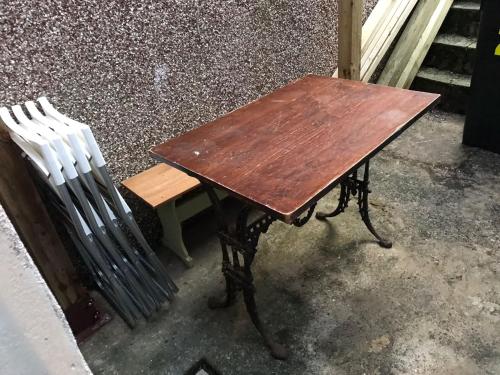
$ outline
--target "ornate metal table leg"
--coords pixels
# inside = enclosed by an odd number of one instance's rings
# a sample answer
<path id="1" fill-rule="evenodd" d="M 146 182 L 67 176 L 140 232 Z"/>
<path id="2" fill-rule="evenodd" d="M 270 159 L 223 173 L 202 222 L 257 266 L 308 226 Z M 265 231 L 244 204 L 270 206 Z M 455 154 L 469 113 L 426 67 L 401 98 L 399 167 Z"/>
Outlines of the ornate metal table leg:
<path id="1" fill-rule="evenodd" d="M 360 182 L 358 189 L 358 202 L 359 210 L 362 219 L 369 231 L 377 238 L 379 245 L 385 248 L 392 248 L 392 242 L 383 238 L 377 233 L 372 224 L 369 215 L 369 209 L 368 196 L 370 192 L 369 189 L 369 161 L 367 161 L 365 165 L 363 180 L 358 182 Z"/>
<path id="2" fill-rule="evenodd" d="M 253 287 L 253 276 L 251 270 L 251 265 L 255 254 L 248 254 L 244 256 L 244 270 L 245 276 L 252 286 L 243 286 L 243 292 L 245 305 L 248 313 L 254 325 L 263 338 L 266 345 L 270 350 L 272 356 L 277 359 L 283 360 L 287 358 L 288 353 L 285 347 L 280 344 L 275 342 L 264 327 L 258 313 L 257 307 L 254 294 L 255 294 L 255 290 Z"/>
<path id="3" fill-rule="evenodd" d="M 328 218 L 334 217 L 345 211 L 348 205 L 351 196 L 357 196 L 359 211 L 363 221 L 371 233 L 377 238 L 379 245 L 385 248 L 391 248 L 393 243 L 383 238 L 377 233 L 372 224 L 369 217 L 369 211 L 368 196 L 370 192 L 368 187 L 369 185 L 369 160 L 365 164 L 363 180 L 359 180 L 356 172 L 344 179 L 341 183 L 341 188 L 338 206 L 335 210 L 330 213 L 326 213 L 320 212 L 316 213 L 316 218 L 320 220 L 325 220 Z"/>
<path id="4" fill-rule="evenodd" d="M 321 220 L 326 220 L 327 218 L 331 218 L 336 216 L 345 211 L 348 205 L 350 198 L 351 190 L 347 178 L 347 180 L 341 183 L 341 188 L 338 205 L 335 210 L 330 213 L 320 212 L 316 212 L 316 219 Z"/>
<path id="5" fill-rule="evenodd" d="M 223 260 L 222 271 L 224 275 L 226 287 L 224 292 L 219 296 L 215 296 L 209 297 L 208 302 L 208 307 L 211 309 L 224 308 L 233 305 L 236 300 L 236 294 L 237 290 L 234 281 L 226 274 L 226 270 L 229 265 L 229 258 L 227 248 L 227 246 L 222 240 L 220 241 L 223 255 Z"/>
<path id="6" fill-rule="evenodd" d="M 236 287 L 234 282 L 226 271 L 230 265 L 230 260 L 226 241 L 220 236 L 219 237 L 222 253 L 222 271 L 224 275 L 226 286 L 224 293 L 220 296 L 213 296 L 208 299 L 208 307 L 212 309 L 228 307 L 235 303 L 236 295 Z M 205 189 L 211 201 L 216 212 L 218 230 L 226 232 L 228 231 L 228 227 L 225 221 L 220 203 L 220 201 L 215 192 L 211 187 L 205 185 Z"/>
<path id="7" fill-rule="evenodd" d="M 229 227 L 224 218 L 224 214 L 217 196 L 211 187 L 205 186 L 206 190 L 215 208 L 219 229 L 219 237 L 222 250 L 223 262 L 222 269 L 226 282 L 226 290 L 222 298 L 209 298 L 209 308 L 227 307 L 234 303 L 237 291 L 242 290 L 247 311 L 253 323 L 263 338 L 273 357 L 277 359 L 287 359 L 287 350 L 282 346 L 274 341 L 265 329 L 259 316 L 254 295 L 255 289 L 251 267 L 257 250 L 257 246 L 260 234 L 267 232 L 268 228 L 275 219 L 269 215 L 264 215 L 248 225 L 248 218 L 250 211 L 250 207 L 245 207 L 239 214 L 237 221 L 236 230 L 230 232 Z M 240 253 L 243 258 L 243 266 L 240 265 Z M 231 258 L 228 249 L 229 245 L 232 249 Z"/>
<path id="8" fill-rule="evenodd" d="M 259 238 L 262 233 L 266 233 L 269 227 L 275 219 L 268 215 L 262 217 L 248 225 L 248 216 L 251 209 L 247 208 L 242 210 L 238 218 L 237 231 L 238 240 L 243 246 L 238 250 L 242 252 L 244 264 L 243 269 L 245 282 L 241 283 L 246 309 L 254 325 L 263 338 L 266 345 L 270 350 L 272 356 L 277 359 L 283 360 L 287 358 L 288 354 L 284 346 L 274 341 L 263 325 L 258 313 L 255 298 L 255 288 L 253 282 L 253 276 L 251 268 L 257 250 L 257 246 Z"/>

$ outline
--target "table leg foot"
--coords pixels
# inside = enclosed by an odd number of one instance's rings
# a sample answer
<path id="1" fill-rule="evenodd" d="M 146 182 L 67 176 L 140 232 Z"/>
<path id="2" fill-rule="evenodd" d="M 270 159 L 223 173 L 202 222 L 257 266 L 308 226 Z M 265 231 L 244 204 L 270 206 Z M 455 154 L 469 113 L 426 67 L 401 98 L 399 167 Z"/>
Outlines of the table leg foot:
<path id="1" fill-rule="evenodd" d="M 381 240 L 380 242 L 379 240 L 379 245 L 384 248 L 392 248 L 392 241 L 386 240 Z"/>
<path id="2" fill-rule="evenodd" d="M 315 216 L 317 220 L 326 221 L 326 219 L 332 217 L 332 215 L 328 213 L 322 212 L 317 212 L 315 215 Z"/>
<path id="3" fill-rule="evenodd" d="M 226 295 L 223 295 L 219 296 L 213 296 L 208 298 L 207 304 L 210 309 L 216 309 L 225 308 L 231 306 L 231 304 Z"/>
<path id="4" fill-rule="evenodd" d="M 368 212 L 365 213 L 367 214 L 362 214 L 363 221 L 368 229 L 374 236 L 377 240 L 379 245 L 384 248 L 392 248 L 392 242 L 380 236 L 375 230 L 368 216 Z"/>
<path id="5" fill-rule="evenodd" d="M 364 177 L 358 192 L 358 202 L 359 210 L 361 217 L 367 228 L 373 235 L 377 240 L 379 245 L 384 248 L 392 248 L 392 242 L 386 239 L 379 235 L 373 226 L 370 219 L 369 214 L 369 207 L 368 196 L 370 192 L 368 187 L 369 183 L 369 161 L 365 165 Z"/>
<path id="6" fill-rule="evenodd" d="M 288 357 L 288 352 L 286 348 L 280 344 L 270 342 L 272 343 L 268 344 L 272 357 L 279 360 L 286 360 Z"/>
<path id="7" fill-rule="evenodd" d="M 236 299 L 236 292 L 232 281 L 226 277 L 226 290 L 218 296 L 213 296 L 208 298 L 207 304 L 210 309 L 215 309 L 226 308 L 231 306 L 235 303 Z"/>
<path id="8" fill-rule="evenodd" d="M 253 291 L 247 290 L 243 291 L 245 303 L 247 311 L 254 325 L 263 338 L 266 345 L 269 349 L 271 354 L 275 359 L 284 360 L 288 357 L 288 352 L 286 348 L 282 345 L 274 341 L 265 329 L 259 317 Z"/>

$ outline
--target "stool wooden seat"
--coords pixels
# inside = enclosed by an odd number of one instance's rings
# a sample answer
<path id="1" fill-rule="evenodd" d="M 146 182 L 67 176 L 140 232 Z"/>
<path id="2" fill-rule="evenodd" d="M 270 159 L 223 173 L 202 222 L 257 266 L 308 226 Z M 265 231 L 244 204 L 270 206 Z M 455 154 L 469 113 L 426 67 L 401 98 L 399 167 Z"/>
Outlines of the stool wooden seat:
<path id="1" fill-rule="evenodd" d="M 162 163 L 154 166 L 138 174 L 123 181 L 122 185 L 147 204 L 156 210 L 162 226 L 163 234 L 161 242 L 163 246 L 174 252 L 188 267 L 192 266 L 192 259 L 185 246 L 182 235 L 182 222 L 211 206 L 208 196 L 202 191 L 194 191 L 201 185 L 198 180 L 177 169 Z M 223 192 L 218 192 L 221 198 L 225 196 Z"/>
<path id="2" fill-rule="evenodd" d="M 166 164 L 162 163 L 154 166 L 122 182 L 125 187 L 152 207 L 156 209 L 159 206 L 177 198 L 192 190 L 200 185 L 199 180 L 190 176 L 183 172 Z"/>

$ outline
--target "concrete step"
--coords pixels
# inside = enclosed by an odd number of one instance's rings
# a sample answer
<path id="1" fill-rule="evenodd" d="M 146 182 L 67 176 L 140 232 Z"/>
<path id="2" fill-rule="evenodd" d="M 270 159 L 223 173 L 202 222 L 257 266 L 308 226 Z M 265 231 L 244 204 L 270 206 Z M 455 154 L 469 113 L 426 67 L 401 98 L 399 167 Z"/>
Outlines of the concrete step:
<path id="1" fill-rule="evenodd" d="M 454 73 L 450 71 L 442 70 L 430 67 L 423 67 L 418 73 L 412 85 L 412 89 L 422 91 L 437 93 L 441 94 L 442 98 L 439 107 L 446 111 L 465 114 L 468 106 L 469 98 L 471 77 L 470 75 Z"/>
<path id="2" fill-rule="evenodd" d="M 477 37 L 479 31 L 480 11 L 480 2 L 468 0 L 469 1 L 460 0 L 454 2 L 440 30 L 440 33 L 457 34 L 472 37 Z"/>
<path id="3" fill-rule="evenodd" d="M 465 74 L 470 75 L 473 71 L 476 54 L 476 48 L 477 42 L 476 38 L 455 34 L 439 34 L 434 41 L 423 63 L 424 66 L 432 67 L 442 70 L 448 70 L 460 74 Z"/>

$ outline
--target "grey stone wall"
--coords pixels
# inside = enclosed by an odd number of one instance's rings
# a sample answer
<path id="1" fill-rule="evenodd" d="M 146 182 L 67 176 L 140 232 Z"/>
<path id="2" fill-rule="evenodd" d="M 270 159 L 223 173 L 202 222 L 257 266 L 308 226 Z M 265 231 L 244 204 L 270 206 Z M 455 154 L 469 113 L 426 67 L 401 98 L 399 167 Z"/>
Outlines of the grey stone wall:
<path id="1" fill-rule="evenodd" d="M 253 0 L 102 1 L 92 0 L 68 1 L 0 0 L 0 105 L 10 105 L 45 95 L 67 114 L 91 126 L 107 160 L 114 179 L 118 182 L 144 169 L 153 163 L 147 152 L 153 145 L 200 125 L 308 73 L 333 74 L 337 59 L 337 0 Z M 376 0 L 366 0 L 366 9 L 371 9 Z"/>

